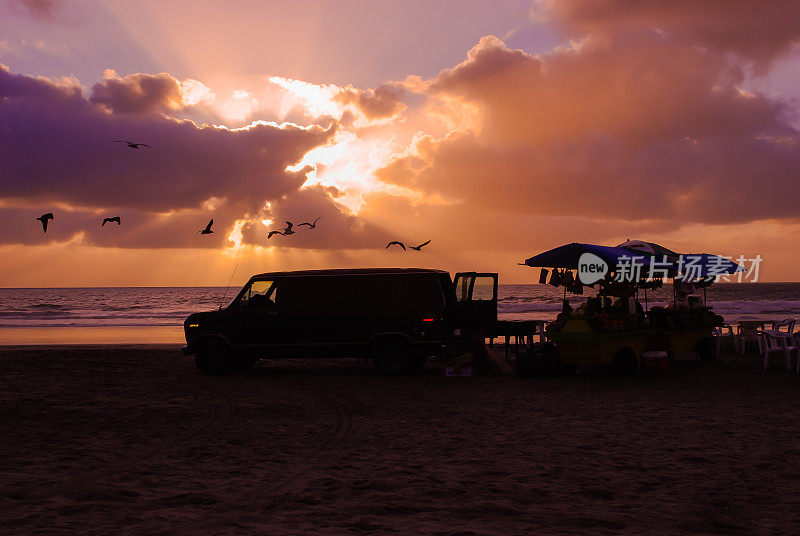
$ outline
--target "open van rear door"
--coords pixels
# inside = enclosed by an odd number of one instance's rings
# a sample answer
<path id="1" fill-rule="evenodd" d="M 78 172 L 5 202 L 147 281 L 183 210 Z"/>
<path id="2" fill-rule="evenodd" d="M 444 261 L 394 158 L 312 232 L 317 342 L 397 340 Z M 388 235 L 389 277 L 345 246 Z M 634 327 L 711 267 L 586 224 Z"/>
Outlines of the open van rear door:
<path id="1" fill-rule="evenodd" d="M 454 283 L 458 305 L 460 327 L 471 332 L 481 328 L 485 333 L 491 333 L 495 330 L 497 318 L 498 273 L 459 272 L 455 275 Z"/>

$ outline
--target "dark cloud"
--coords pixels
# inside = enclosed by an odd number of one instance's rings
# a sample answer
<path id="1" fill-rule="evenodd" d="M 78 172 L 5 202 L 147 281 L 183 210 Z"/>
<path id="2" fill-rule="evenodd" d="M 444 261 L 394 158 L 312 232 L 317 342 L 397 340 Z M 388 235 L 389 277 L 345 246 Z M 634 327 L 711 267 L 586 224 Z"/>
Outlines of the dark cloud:
<path id="1" fill-rule="evenodd" d="M 81 88 L 76 85 L 58 85 L 46 79 L 19 74 L 12 74 L 7 66 L 0 63 L 0 103 L 4 105 L 8 102 L 15 100 L 30 100 L 72 102 L 76 104 L 83 100 Z"/>
<path id="2" fill-rule="evenodd" d="M 103 211 L 84 209 L 67 208 L 57 205 L 43 204 L 37 207 L 32 206 L 0 208 L 0 228 L 4 229 L 0 243 L 33 245 L 46 243 L 75 241 L 80 244 L 107 247 L 146 249 L 169 248 L 219 248 L 232 245 L 227 240 L 227 234 L 238 214 L 232 210 L 196 210 L 159 214 L 130 210 L 113 210 Z M 41 223 L 34 219 L 45 212 L 52 212 L 55 218 L 49 223 L 47 234 L 43 233 Z M 211 217 L 215 218 L 214 234 L 202 236 L 197 232 L 205 226 Z M 120 216 L 123 223 L 119 226 L 115 223 L 100 227 L 103 217 Z"/>
<path id="3" fill-rule="evenodd" d="M 285 168 L 298 160 L 305 152 L 329 139 L 333 130 L 261 124 L 237 131 L 197 125 L 156 115 L 137 117 L 108 113 L 77 95 L 74 88 L 56 88 L 48 81 L 11 74 L 3 69 L 0 74 L 0 170 L 3 180 L 0 184 L 0 196 L 39 200 L 56 200 L 78 206 L 123 207 L 162 211 L 197 207 L 208 198 L 233 199 L 253 212 L 266 201 L 296 190 L 305 180 L 304 174 L 287 172 Z M 134 150 L 113 141 L 126 139 L 146 143 L 152 147 Z"/>
<path id="4" fill-rule="evenodd" d="M 30 15 L 36 18 L 51 19 L 55 17 L 62 2 L 59 0 L 12 0 L 12 4 L 15 4 L 21 7 Z"/>
<path id="5" fill-rule="evenodd" d="M 244 244 L 326 250 L 333 249 L 370 249 L 383 248 L 390 238 L 386 230 L 374 223 L 349 214 L 330 201 L 332 193 L 329 188 L 319 186 L 305 189 L 286 199 L 278 201 L 266 215 L 273 221 L 267 228 L 260 222 L 247 224 L 242 231 Z M 292 221 L 296 234 L 287 236 L 275 235 L 268 239 L 268 230 L 282 230 L 286 225 L 285 221 Z M 320 216 L 316 229 L 310 230 L 306 226 L 298 227 L 299 222 L 312 222 Z"/>
<path id="6" fill-rule="evenodd" d="M 486 37 L 470 52 L 465 63 L 441 72 L 428 86 L 429 95 L 455 100 L 478 109 L 479 124 L 452 133 L 444 139 L 421 138 L 410 155 L 398 158 L 377 173 L 386 182 L 419 188 L 426 193 L 438 193 L 447 199 L 462 199 L 467 209 L 628 220 L 657 219 L 675 222 L 743 222 L 766 218 L 795 218 L 800 195 L 793 186 L 800 161 L 800 134 L 790 125 L 791 107 L 783 101 L 739 90 L 741 76 L 723 57 L 689 46 L 669 45 L 654 37 L 643 37 L 633 46 L 616 42 L 595 42 L 541 57 L 510 49 L 496 38 Z"/>
<path id="7" fill-rule="evenodd" d="M 631 33 L 647 31 L 661 31 L 676 43 L 701 45 L 717 51 L 732 52 L 756 62 L 768 62 L 800 42 L 800 3 L 795 0 L 650 0 L 641 2 L 628 0 L 560 0 L 549 4 L 554 21 L 573 33 L 616 38 Z"/>
<path id="8" fill-rule="evenodd" d="M 337 95 L 337 100 L 345 104 L 350 103 L 355 104 L 364 115 L 369 119 L 376 119 L 393 116 L 401 111 L 404 107 L 401 98 L 404 93 L 404 89 L 396 84 L 392 83 L 386 83 L 374 89 L 368 89 L 364 90 L 350 87 L 344 90 Z"/>
<path id="9" fill-rule="evenodd" d="M 111 210 L 65 207 L 57 203 L 36 205 L 18 202 L 14 205 L 0 208 L 0 228 L 4 230 L 0 238 L 0 244 L 37 244 L 74 241 L 91 246 L 145 249 L 174 248 L 220 248 L 234 245 L 229 235 L 236 221 L 246 218 L 257 221 L 249 221 L 241 228 L 242 244 L 249 245 L 325 250 L 352 249 L 371 249 L 385 245 L 388 235 L 380 226 L 350 214 L 332 201 L 328 188 L 317 186 L 296 191 L 289 195 L 270 202 L 271 207 L 256 214 L 248 214 L 235 204 L 221 204 L 213 208 L 190 209 L 161 213 L 155 213 L 129 209 Z M 290 220 L 296 225 L 305 221 L 312 222 L 321 216 L 314 231 L 304 227 L 295 227 L 296 234 L 287 237 L 277 236 L 267 240 L 268 230 L 285 228 L 285 220 Z M 47 233 L 43 233 L 41 223 L 34 219 L 46 212 L 54 212 L 55 219 L 50 222 Z M 123 224 L 108 224 L 101 226 L 102 218 L 120 215 Z M 201 235 L 197 232 L 214 218 L 213 235 Z M 271 218 L 274 222 L 267 228 L 259 220 Z"/>
<path id="10" fill-rule="evenodd" d="M 169 111 L 183 108 L 183 103 L 179 81 L 167 73 L 161 73 L 154 75 L 138 73 L 128 75 L 123 78 L 109 78 L 95 84 L 92 88 L 89 101 L 103 106 L 112 112 L 138 114 L 156 111 Z"/>
<path id="11" fill-rule="evenodd" d="M 33 212 L 51 210 L 54 203 L 73 213 L 71 218 L 62 217 L 46 239 L 64 239 L 85 228 L 88 242 L 109 246 L 111 233 L 94 231 L 100 215 L 112 211 L 125 217 L 126 224 L 116 232 L 114 244 L 129 247 L 165 247 L 195 245 L 196 231 L 214 216 L 216 233 L 202 244 L 221 246 L 236 219 L 263 213 L 266 203 L 289 203 L 306 179 L 304 170 L 289 173 L 285 168 L 299 160 L 309 149 L 329 141 L 336 126 L 325 129 L 315 126 L 307 128 L 260 123 L 241 130 L 208 127 L 155 114 L 119 114 L 84 98 L 75 86 L 60 87 L 47 80 L 12 74 L 5 68 L 0 68 L 0 200 L 6 208 L 37 207 Z M 6 241 L 45 239 L 27 225 L 31 216 L 26 212 L 14 235 L 4 237 Z M 132 149 L 113 141 L 126 139 L 149 144 L 151 148 Z M 11 229 L 8 219 L 3 229 Z M 334 202 L 325 194 L 328 204 Z"/>

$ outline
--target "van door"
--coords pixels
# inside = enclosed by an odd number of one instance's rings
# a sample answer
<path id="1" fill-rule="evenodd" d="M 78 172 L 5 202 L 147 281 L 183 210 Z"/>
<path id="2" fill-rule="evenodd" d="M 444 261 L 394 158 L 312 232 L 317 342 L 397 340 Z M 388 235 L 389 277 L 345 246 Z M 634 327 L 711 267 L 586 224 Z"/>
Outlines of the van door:
<path id="1" fill-rule="evenodd" d="M 275 303 L 276 295 L 276 282 L 269 280 L 254 280 L 245 288 L 240 297 L 227 312 L 231 315 L 231 324 L 229 332 L 230 341 L 233 346 L 243 349 L 262 347 L 276 344 L 277 324 L 277 312 Z"/>
<path id="2" fill-rule="evenodd" d="M 456 274 L 454 281 L 458 306 L 458 321 L 462 330 L 466 329 L 470 333 L 481 328 L 485 333 L 491 333 L 495 330 L 497 317 L 498 273 L 461 272 Z"/>

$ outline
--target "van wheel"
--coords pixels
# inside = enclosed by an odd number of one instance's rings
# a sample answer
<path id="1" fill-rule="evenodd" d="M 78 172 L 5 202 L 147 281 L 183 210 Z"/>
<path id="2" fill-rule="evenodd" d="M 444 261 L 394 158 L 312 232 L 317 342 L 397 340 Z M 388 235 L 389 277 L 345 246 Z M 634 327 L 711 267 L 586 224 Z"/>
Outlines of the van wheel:
<path id="1" fill-rule="evenodd" d="M 628 375 L 637 372 L 638 368 L 638 362 L 636 354 L 631 348 L 626 347 L 619 350 L 614 358 L 613 367 L 615 372 L 620 375 Z"/>
<path id="2" fill-rule="evenodd" d="M 716 347 L 713 340 L 709 337 L 705 337 L 699 341 L 696 346 L 696 351 L 699 355 L 701 361 L 708 362 L 713 362 L 717 359 Z"/>
<path id="3" fill-rule="evenodd" d="M 375 345 L 371 352 L 374 363 L 376 368 L 380 373 L 388 375 L 396 375 L 407 371 L 412 358 L 409 349 L 409 345 L 400 341 L 385 341 Z"/>
<path id="4" fill-rule="evenodd" d="M 200 371 L 205 374 L 220 374 L 225 372 L 229 369 L 231 362 L 231 352 L 230 348 L 224 341 L 216 339 L 210 339 L 205 341 L 201 341 L 196 349 L 195 364 Z"/>

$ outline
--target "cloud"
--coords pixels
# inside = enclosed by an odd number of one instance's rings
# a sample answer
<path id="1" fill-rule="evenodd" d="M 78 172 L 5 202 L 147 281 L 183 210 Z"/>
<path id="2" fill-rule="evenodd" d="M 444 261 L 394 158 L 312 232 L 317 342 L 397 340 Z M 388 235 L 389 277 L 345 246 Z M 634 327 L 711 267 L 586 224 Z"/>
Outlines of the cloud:
<path id="1" fill-rule="evenodd" d="M 55 17 L 62 2 L 59 0 L 12 0 L 11 3 L 20 6 L 32 17 L 46 19 L 51 19 Z"/>
<path id="2" fill-rule="evenodd" d="M 4 241 L 43 239 L 39 234 L 27 234 L 29 218 L 55 205 L 79 225 L 68 224 L 63 216 L 46 239 L 63 239 L 86 227 L 89 242 L 104 244 L 110 233 L 99 234 L 99 217 L 113 211 L 122 215 L 126 222 L 116 238 L 129 247 L 163 247 L 193 244 L 196 232 L 213 215 L 217 232 L 203 244 L 224 245 L 228 230 L 237 218 L 260 215 L 269 201 L 279 205 L 297 195 L 309 169 L 285 170 L 311 149 L 327 142 L 335 132 L 335 125 L 328 128 L 257 122 L 240 129 L 202 126 L 156 114 L 124 113 L 120 111 L 153 109 L 153 104 L 137 104 L 117 93 L 99 105 L 83 97 L 79 86 L 11 73 L 4 66 L 0 70 L 0 199 L 6 208 L 18 208 L 23 227 L 13 226 L 14 234 L 4 237 Z M 134 150 L 114 140 L 136 140 L 152 147 Z M 149 103 L 163 102 L 156 90 L 143 97 Z"/>
<path id="3" fill-rule="evenodd" d="M 548 3 L 549 11 L 554 22 L 573 34 L 616 38 L 631 33 L 655 31 L 665 34 L 676 43 L 701 45 L 717 51 L 732 52 L 755 62 L 766 63 L 789 50 L 800 41 L 800 3 L 794 0 L 773 0 L 769 2 L 758 0 L 651 0 L 644 2 L 632 2 L 628 0 L 561 0 Z"/>
<path id="4" fill-rule="evenodd" d="M 354 104 L 364 115 L 367 119 L 377 119 L 394 116 L 403 110 L 405 106 L 401 101 L 404 91 L 401 85 L 393 83 L 387 83 L 381 85 L 374 89 L 361 89 L 350 87 L 343 89 L 335 98 L 344 104 Z"/>
<path id="5" fill-rule="evenodd" d="M 95 84 L 92 88 L 89 101 L 100 105 L 115 113 L 139 114 L 157 111 L 167 111 L 180 109 L 184 106 L 183 95 L 179 81 L 167 73 L 161 73 L 154 75 L 138 73 L 119 78 L 113 71 L 107 71 L 108 77 L 102 81 Z"/>
<path id="6" fill-rule="evenodd" d="M 443 137 L 420 136 L 409 150 L 376 173 L 385 182 L 421 189 L 425 195 L 436 194 L 464 201 L 465 210 L 508 211 L 538 215 L 566 215 L 620 220 L 653 219 L 675 222 L 743 222 L 770 217 L 794 219 L 800 195 L 792 186 L 800 157 L 800 135 L 791 125 L 793 110 L 786 101 L 741 91 L 742 73 L 722 57 L 694 47 L 663 42 L 656 36 L 643 36 L 635 43 L 591 41 L 541 57 L 510 49 L 496 37 L 486 36 L 468 54 L 466 61 L 441 73 L 423 85 L 431 100 L 451 99 L 476 108 L 479 121 L 473 128 L 455 130 Z"/>
<path id="7" fill-rule="evenodd" d="M 85 95 L 76 81 L 54 81 L 0 71 L 0 225 L 7 230 L 0 243 L 73 243 L 122 248 L 222 248 L 236 242 L 246 251 L 323 252 L 374 250 L 376 260 L 387 240 L 433 241 L 430 255 L 448 265 L 471 264 L 475 255 L 501 251 L 506 256 L 577 239 L 610 243 L 626 236 L 652 238 L 662 229 L 695 228 L 707 224 L 748 226 L 760 221 L 794 221 L 800 196 L 792 186 L 800 161 L 800 141 L 792 102 L 747 90 L 750 61 L 763 66 L 793 45 L 792 31 L 758 50 L 740 51 L 728 34 L 742 19 L 738 1 L 732 14 L 717 14 L 714 1 L 697 8 L 722 27 L 711 31 L 658 1 L 623 13 L 620 2 L 598 2 L 597 7 L 569 0 L 553 4 L 548 15 L 577 40 L 541 56 L 510 48 L 494 35 L 482 38 L 461 62 L 428 79 L 416 76 L 366 89 L 276 77 L 217 95 L 198 80 L 180 80 L 167 73 L 118 76 L 112 70 Z M 317 229 L 266 239 L 268 230 L 322 216 Z M 221 128 L 190 121 L 186 117 L 217 122 L 237 117 L 244 129 Z M 52 209 L 57 219 L 46 236 L 33 218 Z M 103 215 L 122 215 L 122 227 L 98 227 Z M 125 138 L 153 146 L 135 151 L 114 142 Z M 196 233 L 213 216 L 216 222 L 214 235 L 202 237 Z M 756 17 L 753 35 L 766 30 L 767 20 Z M 258 120 L 287 117 L 309 126 Z"/>
<path id="8" fill-rule="evenodd" d="M 278 246 L 284 248 L 293 248 L 327 250 L 331 249 L 348 250 L 383 248 L 389 239 L 389 233 L 378 224 L 353 215 L 331 203 L 330 192 L 327 188 L 318 186 L 305 189 L 275 205 L 266 215 L 271 222 L 266 226 L 260 221 L 247 223 L 243 228 L 243 244 L 263 246 Z M 286 227 L 286 220 L 293 222 L 296 234 L 288 236 L 275 235 L 268 239 L 268 230 L 280 230 Z M 297 226 L 303 222 L 312 222 L 319 217 L 317 227 L 312 230 L 305 226 Z"/>

